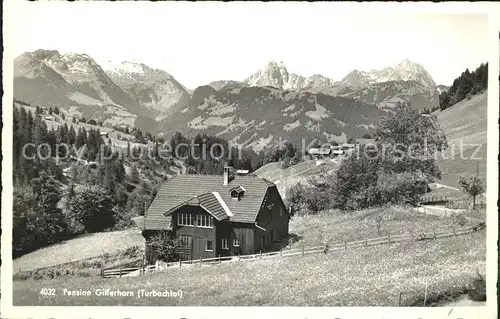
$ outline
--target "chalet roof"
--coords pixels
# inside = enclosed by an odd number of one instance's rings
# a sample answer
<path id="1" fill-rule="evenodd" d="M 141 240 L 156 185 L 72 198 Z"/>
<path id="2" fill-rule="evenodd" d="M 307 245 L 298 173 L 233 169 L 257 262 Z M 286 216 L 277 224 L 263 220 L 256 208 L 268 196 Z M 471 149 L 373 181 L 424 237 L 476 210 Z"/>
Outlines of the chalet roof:
<path id="1" fill-rule="evenodd" d="M 229 218 L 232 214 L 228 207 L 217 192 L 208 192 L 210 193 L 205 193 L 198 196 L 196 195 L 187 200 L 180 204 L 174 207 L 165 213 L 166 215 L 170 214 L 175 211 L 179 208 L 185 205 L 189 205 L 200 206 L 204 209 L 218 220 L 223 220 Z"/>
<path id="2" fill-rule="evenodd" d="M 344 143 L 343 142 L 342 147 L 351 148 L 357 147 L 356 146 L 356 144 L 348 143 Z"/>
<path id="3" fill-rule="evenodd" d="M 187 204 L 198 205 L 202 206 L 217 218 L 224 219 L 228 218 L 232 221 L 237 222 L 251 223 L 255 222 L 257 216 L 269 187 L 275 187 L 275 184 L 267 180 L 252 174 L 244 176 L 235 176 L 227 185 L 223 185 L 223 176 L 219 175 L 195 175 L 188 174 L 184 175 L 179 175 L 167 181 L 162 185 L 147 212 L 145 218 L 145 229 L 150 230 L 170 229 L 171 221 L 171 217 L 168 213 L 183 205 Z M 239 186 L 245 189 L 245 196 L 238 201 L 231 200 L 231 189 Z"/>
<path id="4" fill-rule="evenodd" d="M 237 191 L 235 192 L 242 193 L 240 192 L 245 192 L 245 188 L 243 188 L 243 187 L 239 185 L 239 186 L 234 187 L 230 189 L 230 192 Z"/>

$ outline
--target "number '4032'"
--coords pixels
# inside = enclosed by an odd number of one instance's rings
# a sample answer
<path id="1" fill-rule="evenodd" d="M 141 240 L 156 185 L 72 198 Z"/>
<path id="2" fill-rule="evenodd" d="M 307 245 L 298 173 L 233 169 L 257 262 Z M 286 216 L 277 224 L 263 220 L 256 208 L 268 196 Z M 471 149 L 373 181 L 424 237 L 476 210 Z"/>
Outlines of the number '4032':
<path id="1" fill-rule="evenodd" d="M 55 296 L 55 289 L 51 288 L 42 288 L 40 292 L 41 295 L 51 296 Z"/>

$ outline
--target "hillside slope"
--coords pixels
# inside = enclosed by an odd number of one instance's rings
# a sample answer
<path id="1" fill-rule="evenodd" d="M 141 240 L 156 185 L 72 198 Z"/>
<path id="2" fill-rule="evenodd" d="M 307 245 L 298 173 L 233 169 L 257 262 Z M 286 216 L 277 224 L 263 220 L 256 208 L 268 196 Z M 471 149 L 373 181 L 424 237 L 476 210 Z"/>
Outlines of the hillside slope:
<path id="1" fill-rule="evenodd" d="M 188 106 L 162 121 L 160 125 L 159 131 L 168 135 L 178 130 L 186 135 L 206 134 L 217 135 L 236 144 L 253 148 L 256 152 L 285 141 L 292 142 L 300 146 L 303 138 L 307 147 L 315 138 L 325 142 L 333 140 L 340 141 L 346 141 L 347 137 L 359 137 L 368 132 L 385 112 L 373 105 L 362 103 L 351 99 L 307 92 L 291 92 L 269 87 L 255 87 L 233 88 L 229 87 L 216 91 L 212 88 L 201 91 L 197 89 L 193 94 L 193 98 Z"/>
<path id="2" fill-rule="evenodd" d="M 480 177 L 485 178 L 486 174 L 487 144 L 487 92 L 474 96 L 469 100 L 465 99 L 458 103 L 442 111 L 438 111 L 434 113 L 438 118 L 440 124 L 444 130 L 450 146 L 445 155 L 448 158 L 437 160 L 443 175 L 441 183 L 456 187 L 458 186 L 458 180 L 461 175 L 465 173 L 474 174 L 478 171 Z M 461 151 L 463 156 L 459 155 Z"/>
<path id="3" fill-rule="evenodd" d="M 28 271 L 37 269 L 86 259 L 101 256 L 105 253 L 109 254 L 131 247 L 144 245 L 144 239 L 139 229 L 132 229 L 128 230 L 97 233 L 89 234 L 46 247 L 27 254 L 13 260 L 13 273 L 24 271 Z"/>

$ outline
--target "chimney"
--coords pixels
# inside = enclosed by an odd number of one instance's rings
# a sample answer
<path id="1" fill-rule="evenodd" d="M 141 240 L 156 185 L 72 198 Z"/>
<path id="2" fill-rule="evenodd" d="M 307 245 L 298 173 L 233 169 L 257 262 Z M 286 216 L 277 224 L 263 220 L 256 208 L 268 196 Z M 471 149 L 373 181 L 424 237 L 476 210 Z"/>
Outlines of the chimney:
<path id="1" fill-rule="evenodd" d="M 234 178 L 233 173 L 233 168 L 229 166 L 225 166 L 224 168 L 224 172 L 223 176 L 224 180 L 223 181 L 223 185 L 228 185 L 230 181 Z"/>

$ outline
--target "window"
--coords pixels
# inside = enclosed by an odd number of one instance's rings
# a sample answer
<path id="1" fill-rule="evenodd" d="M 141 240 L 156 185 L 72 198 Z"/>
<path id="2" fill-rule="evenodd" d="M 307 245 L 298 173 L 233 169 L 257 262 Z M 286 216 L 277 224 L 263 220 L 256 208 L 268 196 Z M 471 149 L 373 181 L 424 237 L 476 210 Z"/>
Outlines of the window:
<path id="1" fill-rule="evenodd" d="M 203 215 L 198 215 L 197 222 L 197 226 L 207 228 L 212 228 L 213 226 L 212 222 L 212 218 L 211 216 L 206 214 L 201 214 Z"/>
<path id="2" fill-rule="evenodd" d="M 224 249 L 229 249 L 228 240 L 227 238 L 222 238 L 221 244 L 221 248 Z"/>
<path id="3" fill-rule="evenodd" d="M 272 212 L 270 212 L 268 216 L 268 222 L 272 222 Z"/>
<path id="4" fill-rule="evenodd" d="M 233 246 L 235 247 L 239 247 L 240 245 L 240 240 L 238 238 L 234 238 L 233 241 Z"/>
<path id="5" fill-rule="evenodd" d="M 181 248 L 191 248 L 191 236 L 187 235 L 182 235 L 180 236 L 179 237 L 180 243 Z"/>
<path id="6" fill-rule="evenodd" d="M 177 224 L 180 226 L 194 226 L 194 217 L 191 213 L 179 212 L 177 215 Z"/>
<path id="7" fill-rule="evenodd" d="M 209 240 L 208 240 L 206 241 L 205 242 L 205 250 L 208 251 L 213 251 L 213 241 Z"/>

